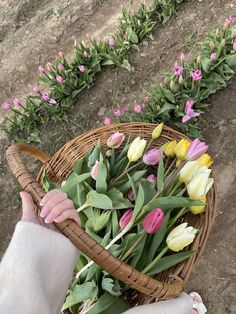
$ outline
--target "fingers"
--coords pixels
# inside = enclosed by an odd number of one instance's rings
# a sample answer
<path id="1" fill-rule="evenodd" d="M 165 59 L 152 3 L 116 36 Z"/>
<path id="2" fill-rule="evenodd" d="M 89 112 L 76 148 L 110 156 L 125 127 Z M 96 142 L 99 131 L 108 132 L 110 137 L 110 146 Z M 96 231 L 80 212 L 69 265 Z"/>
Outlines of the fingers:
<path id="1" fill-rule="evenodd" d="M 48 197 L 43 207 L 42 208 L 40 215 L 41 217 L 45 218 L 54 207 L 62 202 L 67 199 L 68 199 L 67 194 L 58 190 L 54 190 L 54 193 L 51 193 Z"/>
<path id="2" fill-rule="evenodd" d="M 58 223 L 62 222 L 67 219 L 69 218 L 74 220 L 75 221 L 79 224 L 80 224 L 80 220 L 78 214 L 75 209 L 69 209 L 65 211 L 54 220 L 54 221 Z"/>
<path id="3" fill-rule="evenodd" d="M 35 206 L 31 195 L 28 193 L 23 191 L 23 192 L 20 193 L 20 195 L 22 202 L 22 215 L 21 220 L 23 221 L 27 221 L 39 224 L 39 222 L 37 218 L 36 214 L 34 210 L 34 206 Z"/>
<path id="4" fill-rule="evenodd" d="M 45 218 L 45 222 L 47 223 L 51 223 L 52 222 L 66 210 L 71 209 L 75 210 L 74 207 L 73 202 L 69 199 L 67 199 L 58 204 L 50 210 L 48 214 Z"/>
<path id="5" fill-rule="evenodd" d="M 42 199 L 40 203 L 40 206 L 44 206 L 50 198 L 51 198 L 59 192 L 61 191 L 57 189 L 55 189 L 50 191 L 42 198 Z"/>

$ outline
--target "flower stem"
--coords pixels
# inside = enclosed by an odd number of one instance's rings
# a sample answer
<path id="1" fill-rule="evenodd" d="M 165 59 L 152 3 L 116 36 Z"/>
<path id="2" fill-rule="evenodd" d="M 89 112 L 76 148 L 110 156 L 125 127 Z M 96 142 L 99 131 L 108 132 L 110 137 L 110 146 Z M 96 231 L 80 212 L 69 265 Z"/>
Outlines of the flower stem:
<path id="1" fill-rule="evenodd" d="M 170 165 L 167 169 L 165 173 L 165 176 L 167 176 L 172 168 L 176 161 L 176 158 L 174 158 Z"/>
<path id="2" fill-rule="evenodd" d="M 153 261 L 141 271 L 144 273 L 147 273 L 161 258 L 169 249 L 168 246 L 166 246 Z"/>
<path id="3" fill-rule="evenodd" d="M 138 166 L 142 164 L 144 162 L 142 161 L 139 162 L 135 164 L 129 168 L 130 163 L 129 161 L 123 173 L 119 176 L 112 182 L 113 184 L 117 182 L 124 176 L 129 172 L 136 168 Z"/>
<path id="4" fill-rule="evenodd" d="M 89 207 L 89 203 L 88 205 L 86 201 L 82 206 L 80 206 L 77 210 L 78 213 L 82 211 L 86 208 Z"/>
<path id="5" fill-rule="evenodd" d="M 179 218 L 184 215 L 187 211 L 186 212 L 186 207 L 183 207 L 173 219 L 169 225 L 168 226 L 167 230 L 170 230 Z"/>
<path id="6" fill-rule="evenodd" d="M 120 259 L 121 261 L 125 261 L 125 259 L 129 257 L 129 256 L 135 248 L 143 239 L 146 234 L 146 233 L 143 232 L 142 234 L 139 234 L 139 236 L 135 242 L 129 249 Z"/>
<path id="7" fill-rule="evenodd" d="M 172 196 L 176 191 L 177 189 L 178 191 L 178 188 L 183 184 L 180 182 L 178 182 L 170 192 L 168 196 Z"/>

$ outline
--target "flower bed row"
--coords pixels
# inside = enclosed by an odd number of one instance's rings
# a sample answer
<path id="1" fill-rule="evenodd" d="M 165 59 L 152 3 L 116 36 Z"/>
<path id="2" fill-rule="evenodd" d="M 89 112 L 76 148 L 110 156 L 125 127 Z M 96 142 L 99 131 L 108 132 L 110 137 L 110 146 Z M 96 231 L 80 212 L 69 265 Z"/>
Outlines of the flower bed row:
<path id="1" fill-rule="evenodd" d="M 47 63 L 45 67 L 39 65 L 38 70 L 40 75 L 39 79 L 48 85 L 50 91 L 43 91 L 39 85 L 33 88 L 34 94 L 26 97 L 25 101 L 16 98 L 10 103 L 6 102 L 1 106 L 5 110 L 10 110 L 15 113 L 1 125 L 1 129 L 13 138 L 18 139 L 20 134 L 26 136 L 32 135 L 27 139 L 30 141 L 38 138 L 38 127 L 50 121 L 67 121 L 67 113 L 70 107 L 78 100 L 78 96 L 83 89 L 91 87 L 94 83 L 96 73 L 100 71 L 103 66 L 115 65 L 130 71 L 131 67 L 126 57 L 128 50 L 133 49 L 139 50 L 138 45 L 144 37 L 148 37 L 152 38 L 152 31 L 157 22 L 164 23 L 168 21 L 173 15 L 178 4 L 184 0 L 172 0 L 167 2 L 164 0 L 154 0 L 153 5 L 149 8 L 142 4 L 137 12 L 132 14 L 125 9 L 119 23 L 119 31 L 103 40 L 99 41 L 91 40 L 91 44 L 88 48 L 83 42 L 75 47 L 75 55 L 74 59 L 70 64 L 65 58 L 63 53 L 59 51 L 59 58 L 53 63 Z"/>

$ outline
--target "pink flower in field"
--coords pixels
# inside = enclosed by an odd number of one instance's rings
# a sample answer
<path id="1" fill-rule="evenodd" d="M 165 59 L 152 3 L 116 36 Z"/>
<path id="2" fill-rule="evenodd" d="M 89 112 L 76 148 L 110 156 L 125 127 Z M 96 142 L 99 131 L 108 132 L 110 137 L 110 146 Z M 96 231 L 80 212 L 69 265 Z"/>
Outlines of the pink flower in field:
<path id="1" fill-rule="evenodd" d="M 136 103 L 134 106 L 134 112 L 137 113 L 141 113 L 142 109 L 142 108 L 141 104 Z"/>
<path id="2" fill-rule="evenodd" d="M 49 103 L 54 105 L 58 103 L 57 102 L 55 99 L 51 98 L 49 101 Z"/>
<path id="3" fill-rule="evenodd" d="M 58 71 L 62 72 L 63 71 L 65 70 L 63 65 L 62 64 L 58 64 L 57 67 Z"/>
<path id="4" fill-rule="evenodd" d="M 20 99 L 19 98 L 15 98 L 13 99 L 13 103 L 17 108 L 18 106 L 18 108 L 22 106 L 22 103 Z"/>
<path id="5" fill-rule="evenodd" d="M 153 184 L 154 186 L 156 184 L 157 178 L 155 175 L 151 174 L 147 177 L 147 180 Z"/>
<path id="6" fill-rule="evenodd" d="M 149 103 L 150 99 L 150 97 L 148 96 L 144 96 L 143 99 L 144 103 Z"/>
<path id="7" fill-rule="evenodd" d="M 216 61 L 217 59 L 217 53 L 216 52 L 212 52 L 210 56 L 210 60 L 212 61 Z"/>
<path id="8" fill-rule="evenodd" d="M 64 82 L 64 78 L 63 80 L 62 76 L 58 75 L 57 77 L 56 75 L 56 80 L 59 84 L 63 84 Z"/>
<path id="9" fill-rule="evenodd" d="M 39 67 L 38 65 L 38 71 L 40 75 L 44 74 L 45 72 L 44 68 L 40 65 Z"/>
<path id="10" fill-rule="evenodd" d="M 131 219 L 133 214 L 133 209 L 130 209 L 125 212 L 124 213 L 120 219 L 119 224 L 120 228 L 123 229 L 127 226 Z"/>
<path id="11" fill-rule="evenodd" d="M 58 52 L 59 57 L 63 59 L 64 57 L 64 53 L 60 51 L 59 54 Z"/>
<path id="12" fill-rule="evenodd" d="M 103 120 L 104 125 L 110 125 L 111 123 L 111 119 L 109 117 L 105 116 Z"/>
<path id="13" fill-rule="evenodd" d="M 179 76 L 181 76 L 183 73 L 183 67 L 177 65 L 176 64 L 172 70 L 174 75 Z"/>
<path id="14" fill-rule="evenodd" d="M 121 113 L 120 109 L 119 108 L 115 108 L 113 112 L 115 113 L 113 114 L 117 117 L 120 117 Z"/>
<path id="15" fill-rule="evenodd" d="M 203 79 L 202 78 L 202 71 L 200 70 L 196 70 L 192 72 L 191 75 L 193 80 L 196 81 Z"/>
<path id="16" fill-rule="evenodd" d="M 225 28 L 233 25 L 235 21 L 235 20 L 232 16 L 230 16 L 228 17 L 227 18 L 225 22 L 224 25 Z"/>
<path id="17" fill-rule="evenodd" d="M 42 94 L 42 91 L 40 87 L 38 86 L 34 86 L 33 89 L 34 92 L 40 94 Z"/>
<path id="18" fill-rule="evenodd" d="M 100 163 L 97 159 L 96 161 L 93 167 L 92 166 L 91 175 L 94 180 L 96 180 L 99 173 L 100 165 Z"/>
<path id="19" fill-rule="evenodd" d="M 236 51 L 236 40 L 234 40 L 233 45 L 233 50 Z"/>
<path id="20" fill-rule="evenodd" d="M 8 110 L 11 109 L 11 104 L 10 104 L 6 102 L 5 101 L 2 105 L 2 107 L 4 110 Z"/>
<path id="21" fill-rule="evenodd" d="M 122 113 L 127 113 L 129 110 L 128 106 L 126 106 L 121 109 Z"/>
<path id="22" fill-rule="evenodd" d="M 42 94 L 42 99 L 46 101 L 47 103 L 50 99 L 49 94 L 46 92 Z"/>
<path id="23" fill-rule="evenodd" d="M 180 61 L 183 62 L 187 61 L 187 57 L 186 54 L 182 53 L 180 55 Z"/>
<path id="24" fill-rule="evenodd" d="M 146 215 L 144 219 L 142 224 L 145 231 L 150 234 L 154 234 L 159 230 L 160 230 L 163 224 L 165 218 L 163 210 L 160 208 L 156 208 Z"/>
<path id="25" fill-rule="evenodd" d="M 191 119 L 192 118 L 196 117 L 200 115 L 200 113 L 194 111 L 194 109 L 192 108 L 194 104 L 194 100 L 190 99 L 186 102 L 185 109 L 185 114 L 183 118 L 182 117 L 182 122 L 185 123 Z"/>
<path id="26" fill-rule="evenodd" d="M 113 37 L 109 37 L 106 42 L 108 45 L 113 47 L 114 45 L 115 47 L 116 42 L 114 38 Z"/>
<path id="27" fill-rule="evenodd" d="M 84 73 L 86 71 L 86 67 L 83 65 L 79 65 L 79 67 L 78 67 L 80 71 L 80 72 Z"/>
<path id="28" fill-rule="evenodd" d="M 53 72 L 54 68 L 53 70 L 53 66 L 52 63 L 48 62 L 46 65 L 47 69 L 49 72 Z"/>

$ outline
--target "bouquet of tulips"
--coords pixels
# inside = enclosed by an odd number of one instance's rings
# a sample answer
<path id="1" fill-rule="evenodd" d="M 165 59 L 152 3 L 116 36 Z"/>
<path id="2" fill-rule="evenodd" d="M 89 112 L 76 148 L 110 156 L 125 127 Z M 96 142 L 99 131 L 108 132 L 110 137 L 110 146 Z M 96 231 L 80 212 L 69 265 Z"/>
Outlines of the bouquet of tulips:
<path id="1" fill-rule="evenodd" d="M 151 148 L 154 140 L 161 135 L 163 124 L 159 124 L 152 132 L 152 138 L 148 144 L 146 140 L 137 137 L 132 142 L 122 133 L 116 132 L 107 139 L 107 149 L 102 149 L 100 142 L 81 159 L 74 164 L 72 174 L 61 185 L 60 189 L 68 194 L 76 207 L 80 216 L 82 226 L 89 235 L 108 250 L 116 257 L 140 271 L 148 275 L 152 276 L 179 263 L 196 253 L 188 250 L 180 252 L 194 240 L 198 230 L 189 225 L 185 222 L 174 228 L 179 218 L 189 211 L 196 215 L 204 212 L 206 204 L 206 195 L 213 183 L 210 167 L 212 163 L 211 157 L 206 153 L 208 146 L 196 138 L 191 143 L 186 139 L 168 142 L 161 147 Z M 106 311 L 122 314 L 129 306 L 120 296 L 128 287 L 104 271 L 86 256 L 81 254 L 76 265 L 75 276 L 62 310 L 69 309 L 73 314 L 78 312 L 94 314 Z M 44 187 L 48 190 L 53 187 L 45 175 L 44 180 Z"/>

